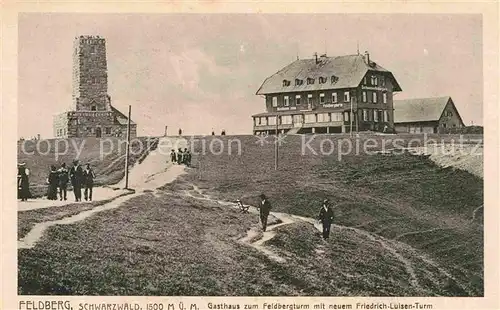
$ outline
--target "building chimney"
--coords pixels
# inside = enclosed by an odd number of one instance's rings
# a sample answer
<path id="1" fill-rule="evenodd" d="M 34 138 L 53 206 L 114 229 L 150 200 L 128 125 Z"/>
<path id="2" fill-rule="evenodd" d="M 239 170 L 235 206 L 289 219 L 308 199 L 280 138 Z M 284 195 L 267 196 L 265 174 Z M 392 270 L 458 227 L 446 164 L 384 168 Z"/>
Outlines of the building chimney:
<path id="1" fill-rule="evenodd" d="M 315 51 L 314 55 L 315 59 L 315 63 L 318 64 L 318 55 Z"/>
<path id="2" fill-rule="evenodd" d="M 370 66 L 370 60 L 368 51 L 365 51 L 365 60 L 368 66 L 369 64 Z"/>

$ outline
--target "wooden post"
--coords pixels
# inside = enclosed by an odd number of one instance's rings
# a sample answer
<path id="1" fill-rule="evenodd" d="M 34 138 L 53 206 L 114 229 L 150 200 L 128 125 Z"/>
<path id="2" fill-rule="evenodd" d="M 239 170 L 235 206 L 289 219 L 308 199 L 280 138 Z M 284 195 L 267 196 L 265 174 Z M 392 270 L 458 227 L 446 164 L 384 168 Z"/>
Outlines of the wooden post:
<path id="1" fill-rule="evenodd" d="M 352 137 L 353 121 L 353 99 L 351 95 L 350 100 L 350 136 Z"/>
<path id="2" fill-rule="evenodd" d="M 128 170 L 129 163 L 129 159 L 130 139 L 130 135 L 131 115 L 131 107 L 129 104 L 128 116 L 127 135 L 126 153 L 125 164 L 125 189 L 128 189 L 129 169 Z"/>
<path id="3" fill-rule="evenodd" d="M 276 132 L 275 149 L 275 170 L 279 169 L 278 168 L 278 141 L 279 135 L 278 130 L 279 126 L 278 119 L 278 114 L 276 114 Z"/>

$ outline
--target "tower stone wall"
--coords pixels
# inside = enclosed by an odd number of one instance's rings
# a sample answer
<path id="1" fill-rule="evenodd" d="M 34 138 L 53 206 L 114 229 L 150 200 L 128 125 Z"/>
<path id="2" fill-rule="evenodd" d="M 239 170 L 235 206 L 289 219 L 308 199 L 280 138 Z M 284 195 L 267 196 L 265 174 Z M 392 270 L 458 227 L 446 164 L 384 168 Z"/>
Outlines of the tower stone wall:
<path id="1" fill-rule="evenodd" d="M 105 39 L 98 36 L 80 36 L 75 38 L 73 46 L 73 75 L 72 79 L 73 85 L 72 100 L 71 109 L 54 117 L 53 123 L 54 135 L 58 137 L 125 137 L 127 129 L 127 117 L 111 106 L 111 98 L 108 94 L 108 75 L 107 70 L 106 47 Z M 131 121 L 131 137 L 136 137 L 136 124 Z"/>

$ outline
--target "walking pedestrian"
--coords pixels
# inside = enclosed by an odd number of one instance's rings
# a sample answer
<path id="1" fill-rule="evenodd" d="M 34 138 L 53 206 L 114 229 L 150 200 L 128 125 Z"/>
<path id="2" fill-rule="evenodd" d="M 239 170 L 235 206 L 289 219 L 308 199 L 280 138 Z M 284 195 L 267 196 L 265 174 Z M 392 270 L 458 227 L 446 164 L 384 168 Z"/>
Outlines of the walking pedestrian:
<path id="1" fill-rule="evenodd" d="M 180 127 L 178 131 L 179 136 L 182 136 L 182 130 Z"/>
<path id="2" fill-rule="evenodd" d="M 271 205 L 269 201 L 265 195 L 263 194 L 260 195 L 261 201 L 259 205 L 259 213 L 263 231 L 265 232 L 267 227 L 267 222 L 269 214 L 271 209 Z"/>
<path id="3" fill-rule="evenodd" d="M 29 197 L 30 199 L 29 182 L 29 176 L 30 172 L 25 163 L 20 163 L 18 166 L 17 182 L 18 188 L 18 198 L 22 201 L 27 201 Z"/>
<path id="4" fill-rule="evenodd" d="M 332 208 L 330 207 L 328 199 L 324 199 L 323 204 L 320 210 L 319 215 L 319 220 L 322 224 L 323 228 L 322 235 L 325 240 L 329 238 L 331 225 L 332 225 L 334 216 Z"/>
<path id="5" fill-rule="evenodd" d="M 66 202 L 67 198 L 67 186 L 69 179 L 69 172 L 67 168 L 65 163 L 62 163 L 60 168 L 58 172 L 59 178 L 59 191 L 60 199 L 62 202 L 63 198 Z"/>
<path id="6" fill-rule="evenodd" d="M 83 172 L 83 184 L 85 188 L 84 193 L 84 197 L 86 201 L 88 201 L 86 200 L 92 201 L 93 186 L 95 177 L 95 173 L 94 172 L 91 168 L 89 163 L 88 162 L 85 169 Z"/>
<path id="7" fill-rule="evenodd" d="M 83 170 L 78 160 L 75 159 L 73 162 L 73 166 L 70 170 L 69 175 L 70 175 L 71 185 L 72 183 L 75 199 L 76 202 L 81 201 L 81 190 L 83 179 Z"/>
<path id="8" fill-rule="evenodd" d="M 51 165 L 49 174 L 47 179 L 48 187 L 47 198 L 50 200 L 57 200 L 58 179 L 58 173 L 55 166 Z"/>

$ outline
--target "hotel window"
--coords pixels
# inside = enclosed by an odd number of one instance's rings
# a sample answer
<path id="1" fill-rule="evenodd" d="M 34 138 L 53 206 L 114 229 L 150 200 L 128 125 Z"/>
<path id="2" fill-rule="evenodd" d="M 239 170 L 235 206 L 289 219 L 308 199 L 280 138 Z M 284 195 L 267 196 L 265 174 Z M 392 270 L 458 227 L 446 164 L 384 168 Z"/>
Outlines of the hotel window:
<path id="1" fill-rule="evenodd" d="M 276 97 L 272 97 L 272 107 L 277 107 L 278 103 L 278 98 Z"/>
<path id="2" fill-rule="evenodd" d="M 267 121 L 266 117 L 260 117 L 260 119 L 259 124 L 262 125 L 267 125 Z"/>
<path id="3" fill-rule="evenodd" d="M 305 117 L 305 122 L 308 123 L 312 123 L 316 122 L 316 115 L 314 114 L 306 114 Z"/>
<path id="4" fill-rule="evenodd" d="M 371 83 L 373 86 L 377 86 L 378 82 L 377 77 L 374 75 L 372 75 L 371 78 Z"/>
<path id="5" fill-rule="evenodd" d="M 301 95 L 296 95 L 295 100 L 296 105 L 300 105 L 301 103 Z"/>
<path id="6" fill-rule="evenodd" d="M 343 115 L 344 122 L 350 121 L 349 120 L 349 112 L 344 112 Z"/>
<path id="7" fill-rule="evenodd" d="M 383 103 L 387 103 L 387 93 L 384 92 L 383 95 Z"/>
<path id="8" fill-rule="evenodd" d="M 388 111 L 386 110 L 384 110 L 384 122 L 389 122 L 389 120 Z"/>
<path id="9" fill-rule="evenodd" d="M 337 103 L 338 101 L 338 97 L 336 92 L 335 92 L 333 93 L 332 94 L 332 103 Z"/>
<path id="10" fill-rule="evenodd" d="M 281 123 L 284 124 L 292 124 L 292 116 L 290 115 L 285 115 L 281 117 Z"/>
<path id="11" fill-rule="evenodd" d="M 288 107 L 290 103 L 289 100 L 289 96 L 284 96 L 284 106 Z"/>
<path id="12" fill-rule="evenodd" d="M 375 105 L 377 102 L 377 92 L 373 92 L 372 95 L 372 101 Z"/>
<path id="13" fill-rule="evenodd" d="M 342 113 L 331 113 L 331 121 L 334 122 L 342 121 Z"/>
<path id="14" fill-rule="evenodd" d="M 363 85 L 367 85 L 367 80 L 366 75 L 363 79 Z"/>
<path id="15" fill-rule="evenodd" d="M 368 121 L 368 110 L 364 109 L 363 112 L 363 121 Z"/>
<path id="16" fill-rule="evenodd" d="M 315 80 L 316 79 L 311 78 L 307 78 L 307 84 L 310 85 L 310 84 L 314 84 Z"/>
<path id="17" fill-rule="evenodd" d="M 303 80 L 299 79 L 296 79 L 295 81 L 295 85 L 298 86 L 303 84 Z"/>
<path id="18" fill-rule="evenodd" d="M 290 81 L 286 80 L 283 80 L 283 87 L 290 86 Z"/>
<path id="19" fill-rule="evenodd" d="M 105 134 L 111 134 L 111 127 L 106 127 L 105 130 Z"/>
<path id="20" fill-rule="evenodd" d="M 350 93 L 351 92 L 347 91 L 345 92 L 344 93 L 344 102 L 349 102 L 350 100 Z"/>
<path id="21" fill-rule="evenodd" d="M 307 101 L 308 105 L 312 105 L 313 103 L 313 98 L 312 94 L 308 94 Z"/>
<path id="22" fill-rule="evenodd" d="M 331 83 L 333 84 L 337 82 L 338 81 L 338 77 L 337 77 L 333 75 L 331 77 Z"/>
<path id="23" fill-rule="evenodd" d="M 271 116 L 273 117 L 268 117 L 268 124 L 266 125 L 276 125 L 276 116 Z"/>
<path id="24" fill-rule="evenodd" d="M 303 120 L 302 115 L 293 115 L 293 122 L 299 124 L 303 122 Z"/>
<path id="25" fill-rule="evenodd" d="M 325 102 L 325 94 L 324 93 L 320 93 L 320 104 L 324 104 Z"/>
<path id="26" fill-rule="evenodd" d="M 377 122 L 379 121 L 378 115 L 378 111 L 376 110 L 374 110 L 374 121 Z"/>
<path id="27" fill-rule="evenodd" d="M 385 88 L 385 77 L 383 76 L 380 77 L 381 86 L 384 86 Z"/>
<path id="28" fill-rule="evenodd" d="M 91 111 L 96 111 L 96 106 L 94 105 L 92 106 L 91 107 Z"/>
<path id="29" fill-rule="evenodd" d="M 327 113 L 319 113 L 321 114 L 317 114 L 317 122 L 329 122 L 329 114 Z"/>
<path id="30" fill-rule="evenodd" d="M 367 95 L 366 91 L 363 91 L 362 94 L 362 102 L 367 102 Z"/>
<path id="31" fill-rule="evenodd" d="M 319 83 L 322 84 L 326 83 L 327 78 L 323 77 L 319 77 Z"/>

